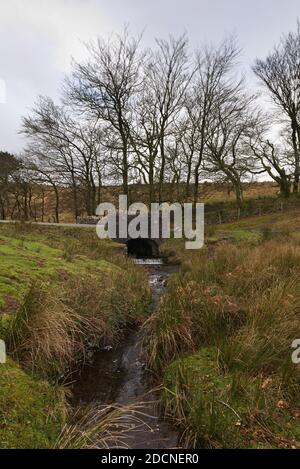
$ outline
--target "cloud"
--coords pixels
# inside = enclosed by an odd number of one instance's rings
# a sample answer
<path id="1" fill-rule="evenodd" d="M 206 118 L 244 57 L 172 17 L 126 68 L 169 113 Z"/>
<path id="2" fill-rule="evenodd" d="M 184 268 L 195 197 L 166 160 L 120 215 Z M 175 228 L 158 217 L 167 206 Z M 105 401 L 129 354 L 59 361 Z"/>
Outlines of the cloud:
<path id="1" fill-rule="evenodd" d="M 248 72 L 255 56 L 264 56 L 278 40 L 282 32 L 294 29 L 298 12 L 298 0 L 289 0 L 288 8 L 283 0 L 254 0 L 250 3 L 239 0 L 187 0 L 178 3 L 172 0 L 77 0 L 3 0 L 0 12 L 0 80 L 4 80 L 6 85 L 6 103 L 0 103 L 0 119 L 1 125 L 0 148 L 13 152 L 21 151 L 23 143 L 19 133 L 21 116 L 27 113 L 39 94 L 47 94 L 57 100 L 62 78 L 70 69 L 71 56 L 79 60 L 85 56 L 85 48 L 83 43 L 100 35 L 105 36 L 111 32 L 120 32 L 124 24 L 129 24 L 130 30 L 135 34 L 145 29 L 144 44 L 148 46 L 153 44 L 154 37 L 166 36 L 170 33 L 177 34 L 187 31 L 193 47 L 197 47 L 206 40 L 218 43 L 226 33 L 236 32 L 244 49 L 243 65 Z"/>
<path id="2" fill-rule="evenodd" d="M 2 7 L 0 19 L 0 80 L 4 81 L 6 86 L 6 103 L 0 103 L 0 117 L 1 125 L 0 148 L 17 153 L 21 149 L 23 142 L 18 133 L 21 123 L 21 116 L 27 113 L 39 94 L 47 94 L 57 100 L 63 75 L 68 72 L 72 56 L 78 59 L 84 56 L 85 52 L 84 42 L 100 33 L 102 24 L 109 24 L 100 10 L 94 7 L 96 2 L 79 0 L 75 1 L 61 0 L 48 1 L 42 0 L 11 0 Z"/>

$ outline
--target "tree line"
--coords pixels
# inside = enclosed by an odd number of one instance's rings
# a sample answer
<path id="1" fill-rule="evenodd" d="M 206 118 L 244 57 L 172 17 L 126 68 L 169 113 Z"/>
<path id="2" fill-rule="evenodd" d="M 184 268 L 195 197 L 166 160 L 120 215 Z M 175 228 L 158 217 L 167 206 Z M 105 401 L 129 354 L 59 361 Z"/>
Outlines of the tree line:
<path id="1" fill-rule="evenodd" d="M 219 46 L 205 45 L 195 52 L 191 50 L 187 35 L 156 40 L 154 48 L 144 49 L 141 37 L 132 37 L 126 29 L 122 34 L 88 43 L 86 61 L 73 62 L 71 74 L 63 82 L 60 103 L 55 103 L 50 97 L 40 96 L 29 114 L 23 118 L 21 131 L 26 137 L 27 144 L 19 158 L 4 153 L 0 154 L 1 165 L 0 180 L 0 215 L 4 219 L 9 191 L 14 195 L 15 209 L 30 217 L 31 186 L 53 191 L 55 198 L 55 219 L 59 221 L 60 199 L 60 188 L 67 188 L 71 191 L 74 216 L 78 217 L 83 211 L 92 216 L 101 199 L 101 188 L 106 185 L 121 185 L 130 202 L 133 183 L 146 185 L 149 203 L 166 201 L 166 185 L 184 186 L 186 200 L 197 202 L 201 196 L 200 185 L 204 180 L 226 183 L 235 194 L 238 207 L 243 205 L 243 182 L 264 173 L 279 186 L 280 194 L 285 197 L 299 192 L 300 162 L 300 127 L 298 89 L 300 85 L 300 23 L 295 30 L 281 37 L 277 46 L 263 59 L 257 59 L 251 69 L 263 86 L 254 94 L 249 92 L 246 78 L 240 75 L 238 60 L 241 52 L 234 37 L 227 38 Z M 271 102 L 265 111 L 264 98 Z"/>

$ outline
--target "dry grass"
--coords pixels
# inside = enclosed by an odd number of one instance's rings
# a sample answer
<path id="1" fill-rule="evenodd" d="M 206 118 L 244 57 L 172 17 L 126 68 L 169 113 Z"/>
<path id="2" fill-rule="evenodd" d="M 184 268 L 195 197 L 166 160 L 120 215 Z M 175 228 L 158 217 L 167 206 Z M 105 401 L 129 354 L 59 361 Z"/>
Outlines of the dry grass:
<path id="1" fill-rule="evenodd" d="M 232 191 L 228 196 L 228 187 L 224 184 L 215 184 L 205 183 L 200 186 L 199 195 L 200 201 L 206 203 L 216 203 L 235 200 L 235 196 Z M 278 187 L 271 182 L 262 182 L 258 183 L 244 183 L 244 196 L 246 200 L 256 198 L 274 196 L 278 195 Z M 60 222 L 74 222 L 73 205 L 73 198 L 71 190 L 67 188 L 60 188 Z M 164 199 L 172 201 L 178 200 L 178 195 L 180 200 L 187 201 L 185 184 L 181 184 L 178 194 L 177 188 L 167 183 L 164 188 Z M 145 185 L 135 184 L 130 187 L 131 198 L 133 202 L 136 201 L 148 203 L 149 199 L 149 188 Z M 53 192 L 49 191 L 46 195 L 44 203 L 44 221 L 54 222 L 55 210 L 55 197 Z M 115 186 L 113 187 L 103 187 L 101 190 L 101 201 L 110 202 L 117 204 L 118 195 L 122 193 L 122 186 Z M 42 209 L 42 199 L 39 199 L 38 194 L 34 194 L 37 217 L 41 217 Z M 84 206 L 82 200 L 82 207 Z"/>
<path id="2" fill-rule="evenodd" d="M 294 377 L 300 378 L 297 367 L 291 362 L 291 342 L 298 337 L 300 328 L 300 299 L 299 274 L 283 280 L 278 280 L 270 287 L 261 292 L 260 297 L 256 296 L 248 309 L 246 324 L 238 330 L 234 337 L 231 337 L 227 344 L 222 347 L 222 359 L 229 370 L 242 369 L 250 373 L 262 372 L 267 374 L 276 373 L 285 376 L 289 369 Z"/>
<path id="3" fill-rule="evenodd" d="M 40 283 L 33 285 L 26 296 L 22 306 L 11 324 L 10 347 L 13 356 L 17 357 L 24 367 L 45 376 L 60 375 L 75 360 L 84 354 L 84 337 L 89 324 L 88 320 L 66 305 L 62 291 L 58 292 L 51 291 L 49 287 Z"/>
<path id="4" fill-rule="evenodd" d="M 147 343 L 148 363 L 160 377 L 163 370 L 167 370 L 164 376 L 164 402 L 166 411 L 176 418 L 183 432 L 184 445 L 215 447 L 285 447 L 300 446 L 300 436 L 300 369 L 291 361 L 292 341 L 300 335 L 300 246 L 298 238 L 286 233 L 280 236 L 276 232 L 275 236 L 262 236 L 262 242 L 256 245 L 224 243 L 198 253 L 184 254 L 182 273 L 170 283 L 168 290 L 158 309 L 147 323 L 148 339 Z"/>
<path id="5" fill-rule="evenodd" d="M 212 251 L 203 251 L 185 258 L 182 274 L 170 283 L 167 294 L 162 300 L 159 308 L 146 324 L 149 346 L 149 359 L 152 367 L 157 361 L 168 362 L 181 352 L 194 349 L 200 345 L 219 345 L 223 338 L 245 327 L 252 331 L 254 325 L 263 329 L 275 328 L 275 320 L 278 325 L 283 324 L 290 324 L 291 336 L 296 333 L 295 320 L 300 328 L 300 315 L 298 309 L 300 305 L 300 290 L 298 286 L 300 273 L 300 246 L 297 240 L 283 238 L 264 242 L 255 247 L 246 245 L 237 246 L 229 243 L 220 244 Z"/>
<path id="6" fill-rule="evenodd" d="M 5 314 L 0 315 L 0 333 L 7 343 L 9 356 L 18 361 L 18 366 L 10 359 L 2 380 L 3 403 L 0 414 L 1 447 L 47 447 L 52 446 L 65 422 L 67 403 L 54 392 L 63 379 L 67 380 L 70 369 L 81 366 L 83 361 L 90 359 L 95 347 L 112 344 L 120 339 L 125 327 L 143 322 L 147 313 L 150 297 L 147 275 L 144 270 L 134 265 L 119 252 L 120 246 L 112 242 L 99 240 L 93 230 L 83 230 L 56 228 L 42 228 L 25 224 L 1 226 L 1 257 L 0 308 Z M 97 412 L 97 418 L 91 414 L 82 421 L 85 430 L 79 437 L 80 427 L 73 422 L 66 425 L 65 429 L 69 436 L 70 446 L 88 447 L 94 444 L 100 446 L 100 440 L 113 442 L 130 421 L 139 419 L 128 410 L 127 420 L 123 408 Z M 113 420 L 118 421 L 118 415 L 123 415 L 123 421 L 119 417 L 118 430 L 114 433 Z M 9 311 L 8 294 L 13 308 Z M 108 430 L 109 420 L 113 426 Z M 99 430 L 99 438 L 95 440 Z"/>
<path id="7" fill-rule="evenodd" d="M 144 311 L 138 311 L 139 308 L 143 309 L 147 303 L 147 293 L 145 289 L 145 297 L 142 299 L 134 288 L 129 277 L 124 276 L 124 271 L 120 270 L 108 276 L 98 276 L 94 274 L 87 274 L 83 277 L 79 276 L 68 277 L 59 290 L 46 283 L 41 282 L 33 284 L 26 295 L 22 305 L 12 321 L 10 328 L 9 348 L 13 356 L 28 369 L 46 377 L 54 377 L 63 375 L 67 368 L 85 359 L 87 353 L 90 349 L 99 345 L 117 341 L 122 330 L 127 325 L 143 318 Z"/>
<path id="8" fill-rule="evenodd" d="M 115 404 L 111 406 L 99 406 L 98 408 L 94 405 L 88 408 L 81 408 L 77 410 L 72 417 L 72 422 L 67 423 L 63 428 L 61 433 L 55 445 L 55 448 L 62 449 L 103 449 L 128 448 L 128 432 L 135 431 L 144 426 L 142 415 L 139 411 L 141 405 L 135 404 L 124 406 L 120 406 Z"/>

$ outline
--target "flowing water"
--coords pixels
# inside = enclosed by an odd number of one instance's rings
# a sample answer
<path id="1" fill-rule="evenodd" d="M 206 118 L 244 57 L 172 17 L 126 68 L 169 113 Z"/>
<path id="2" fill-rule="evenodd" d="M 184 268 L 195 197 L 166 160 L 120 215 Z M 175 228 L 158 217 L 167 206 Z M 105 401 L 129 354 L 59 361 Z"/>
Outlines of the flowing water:
<path id="1" fill-rule="evenodd" d="M 144 424 L 137 429 L 131 430 L 128 434 L 126 444 L 131 448 L 144 448 L 148 449 L 173 448 L 177 446 L 178 435 L 174 428 L 165 420 L 159 417 L 157 397 L 156 393 L 152 389 L 145 367 L 142 348 L 143 334 L 141 330 L 128 330 L 124 335 L 123 340 L 115 347 L 106 347 L 96 352 L 92 363 L 84 367 L 79 377 L 72 386 L 73 396 L 72 403 L 77 406 L 95 403 L 95 405 L 117 403 L 121 405 L 126 405 L 136 402 L 143 402 L 142 406 L 138 411 L 143 413 L 142 418 Z M 154 309 L 166 286 L 167 280 L 170 274 L 176 272 L 176 267 L 165 265 L 161 259 L 136 259 L 135 263 L 144 265 L 149 275 L 149 282 L 152 294 L 152 308 Z"/>

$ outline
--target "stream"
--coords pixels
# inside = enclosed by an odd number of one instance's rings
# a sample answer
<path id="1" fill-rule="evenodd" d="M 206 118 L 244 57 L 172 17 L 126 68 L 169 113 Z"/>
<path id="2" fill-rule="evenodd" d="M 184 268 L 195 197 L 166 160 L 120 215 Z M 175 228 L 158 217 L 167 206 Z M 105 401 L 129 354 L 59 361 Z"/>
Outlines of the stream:
<path id="1" fill-rule="evenodd" d="M 124 334 L 123 338 L 117 346 L 101 349 L 95 353 L 92 363 L 86 364 L 72 386 L 72 402 L 73 406 L 108 404 L 116 403 L 123 405 L 142 402 L 142 406 L 138 409 L 142 414 L 143 425 L 137 429 L 130 430 L 126 435 L 126 443 L 129 448 L 136 449 L 140 448 L 147 449 L 168 449 L 177 447 L 178 434 L 170 424 L 159 416 L 158 407 L 158 398 L 152 388 L 143 358 L 142 344 L 143 340 L 142 330 L 127 330 Z M 177 270 L 176 266 L 165 265 L 161 259 L 135 259 L 136 264 L 143 265 L 148 272 L 152 298 L 152 310 L 154 310 L 166 287 L 168 277 Z"/>

